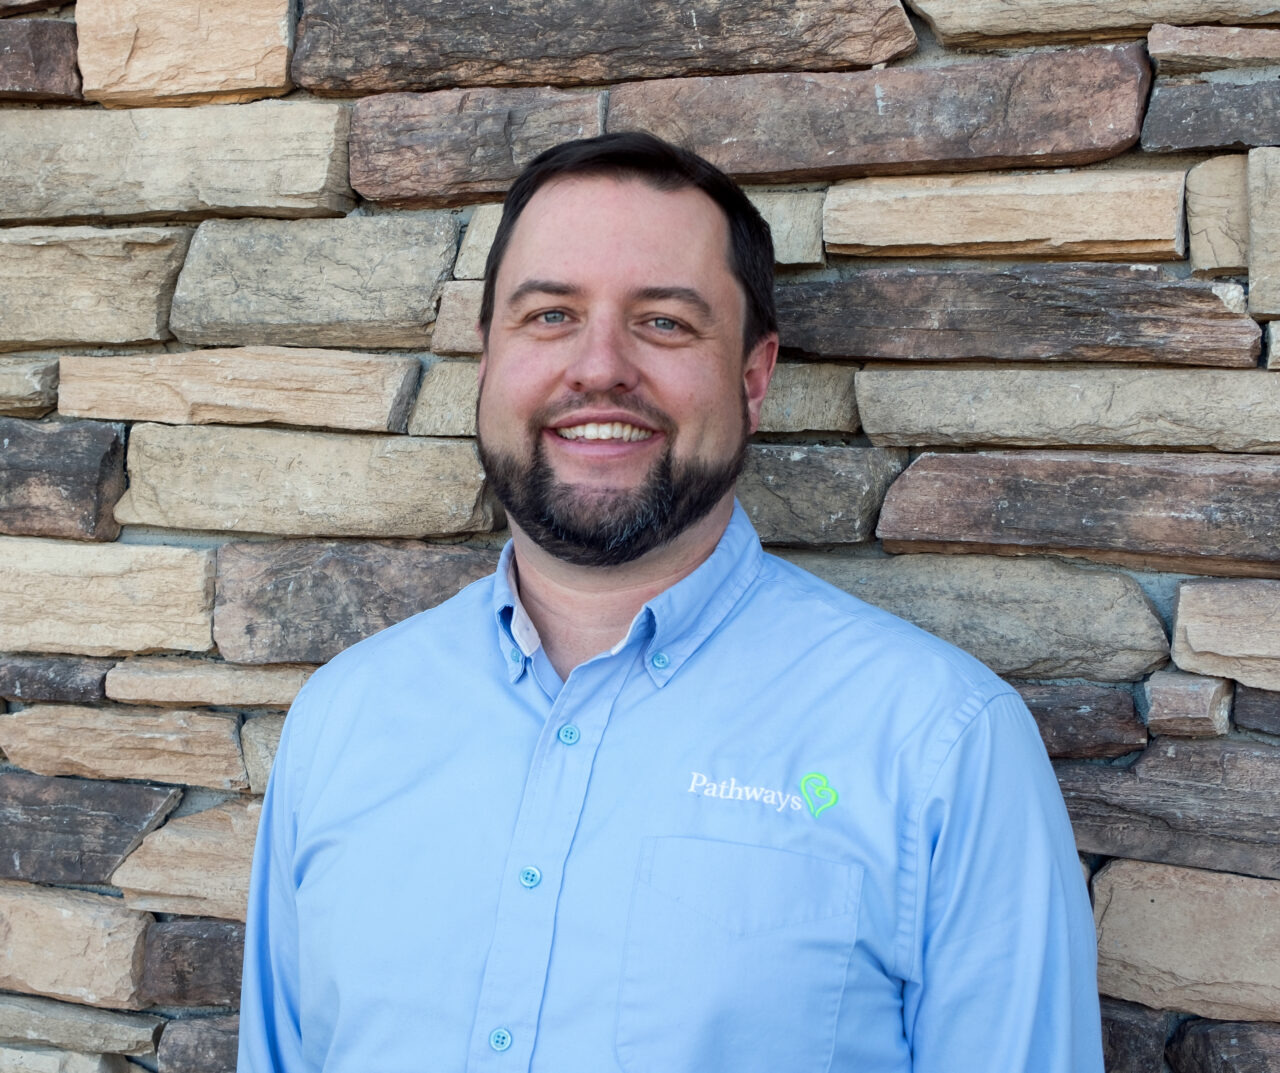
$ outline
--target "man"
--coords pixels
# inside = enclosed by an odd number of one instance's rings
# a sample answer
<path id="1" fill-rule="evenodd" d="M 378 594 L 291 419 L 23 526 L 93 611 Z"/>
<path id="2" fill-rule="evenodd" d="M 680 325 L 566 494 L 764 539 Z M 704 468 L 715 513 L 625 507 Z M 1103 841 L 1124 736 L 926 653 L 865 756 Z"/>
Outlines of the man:
<path id="1" fill-rule="evenodd" d="M 764 553 L 732 490 L 777 357 L 769 231 L 740 190 L 702 160 L 642 134 L 569 142 L 538 157 L 512 187 L 486 271 L 478 431 L 487 475 L 509 514 L 512 537 L 493 577 L 341 654 L 307 683 L 289 716 L 264 805 L 251 898 L 241 1018 L 241 1071 L 439 1071 L 867 1073 L 1095 1073 L 1102 1069 L 1092 922 L 1065 812 L 1034 724 L 1014 692 L 964 653 Z"/>

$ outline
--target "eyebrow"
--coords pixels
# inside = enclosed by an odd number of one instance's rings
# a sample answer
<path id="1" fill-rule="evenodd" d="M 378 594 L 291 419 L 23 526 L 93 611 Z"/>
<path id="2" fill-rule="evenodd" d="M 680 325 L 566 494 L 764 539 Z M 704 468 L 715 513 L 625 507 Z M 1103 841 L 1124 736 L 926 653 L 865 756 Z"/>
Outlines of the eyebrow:
<path id="1" fill-rule="evenodd" d="M 580 293 L 580 288 L 566 283 L 549 280 L 530 279 L 525 281 L 517 287 L 508 300 L 508 304 L 513 305 L 530 294 L 548 294 L 558 296 L 573 296 Z"/>
<path id="2" fill-rule="evenodd" d="M 640 289 L 634 296 L 639 301 L 672 300 L 679 301 L 691 306 L 706 318 L 711 318 L 713 313 L 710 303 L 695 289 L 682 286 L 654 286 Z M 530 294 L 543 294 L 566 297 L 576 296 L 581 293 L 581 288 L 571 284 L 553 280 L 531 279 L 523 282 L 515 289 L 508 300 L 508 305 L 514 305 Z"/>

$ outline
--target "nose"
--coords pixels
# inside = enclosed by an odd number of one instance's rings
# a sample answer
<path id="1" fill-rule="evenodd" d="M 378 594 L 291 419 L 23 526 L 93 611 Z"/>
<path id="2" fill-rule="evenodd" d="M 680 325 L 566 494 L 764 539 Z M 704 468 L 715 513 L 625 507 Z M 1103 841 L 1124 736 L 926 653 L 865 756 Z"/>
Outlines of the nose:
<path id="1" fill-rule="evenodd" d="M 611 317 L 598 317 L 592 319 L 576 339 L 577 347 L 565 372 L 566 382 L 573 391 L 580 393 L 614 393 L 634 390 L 639 380 L 639 369 L 636 363 L 635 343 L 621 322 Z"/>

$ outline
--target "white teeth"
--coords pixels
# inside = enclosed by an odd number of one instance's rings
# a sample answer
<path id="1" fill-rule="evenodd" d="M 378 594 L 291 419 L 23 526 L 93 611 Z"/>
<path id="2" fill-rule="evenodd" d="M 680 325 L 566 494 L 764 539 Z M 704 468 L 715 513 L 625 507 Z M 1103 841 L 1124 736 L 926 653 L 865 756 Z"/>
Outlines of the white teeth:
<path id="1" fill-rule="evenodd" d="M 585 439 L 590 440 L 622 440 L 626 442 L 634 442 L 648 439 L 654 434 L 650 431 L 622 422 L 591 423 L 555 429 L 556 433 L 563 438 L 571 440 Z"/>

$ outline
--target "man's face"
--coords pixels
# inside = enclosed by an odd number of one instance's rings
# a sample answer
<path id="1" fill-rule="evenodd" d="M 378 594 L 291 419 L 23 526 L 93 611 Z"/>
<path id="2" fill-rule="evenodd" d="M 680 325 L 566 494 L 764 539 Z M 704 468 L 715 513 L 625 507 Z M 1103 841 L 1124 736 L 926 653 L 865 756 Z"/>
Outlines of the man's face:
<path id="1" fill-rule="evenodd" d="M 745 297 L 729 266 L 728 226 L 722 210 L 700 190 L 659 191 L 634 178 L 568 177 L 551 181 L 534 194 L 515 226 L 496 280 L 494 311 L 482 365 L 478 426 L 482 458 L 492 486 L 515 522 L 547 552 L 582 566 L 626 563 L 672 539 L 731 495 L 749 433 L 754 431 L 777 351 L 772 335 L 743 356 Z"/>

